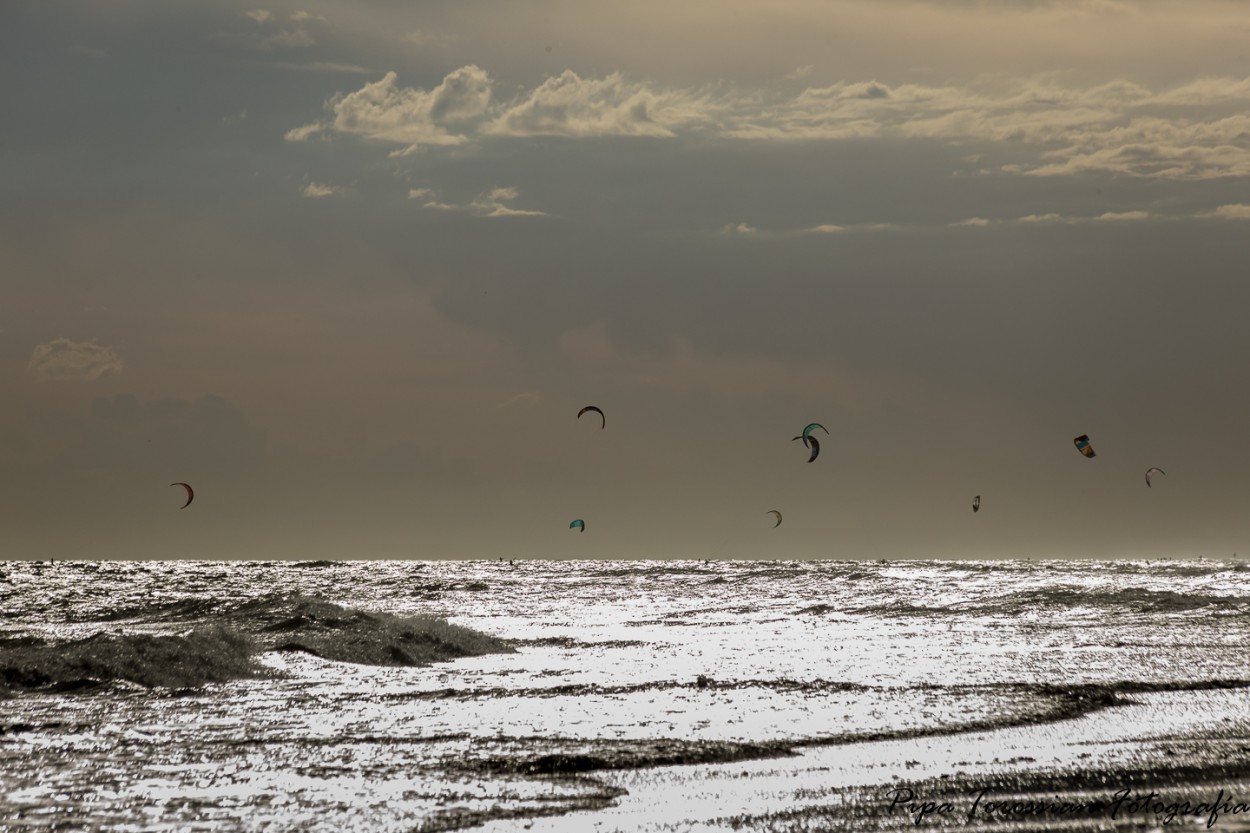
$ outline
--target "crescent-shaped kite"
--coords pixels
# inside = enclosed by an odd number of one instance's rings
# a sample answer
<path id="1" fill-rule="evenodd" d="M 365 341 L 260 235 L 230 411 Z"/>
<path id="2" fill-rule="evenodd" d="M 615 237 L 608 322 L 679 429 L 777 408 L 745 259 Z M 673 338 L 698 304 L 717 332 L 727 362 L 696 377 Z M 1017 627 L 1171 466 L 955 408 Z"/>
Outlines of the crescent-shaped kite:
<path id="1" fill-rule="evenodd" d="M 765 514 L 770 514 L 776 516 L 776 521 L 774 524 L 774 528 L 780 525 L 782 521 L 782 514 L 777 510 L 770 510 Z"/>
<path id="2" fill-rule="evenodd" d="M 606 417 L 600 408 L 592 405 L 588 405 L 580 409 L 577 415 L 578 419 L 587 412 L 594 412 L 599 414 L 601 418 L 601 430 L 606 427 Z"/>
<path id="3" fill-rule="evenodd" d="M 1151 482 L 1152 474 L 1156 472 L 1166 475 L 1166 473 L 1161 468 L 1155 467 L 1150 467 L 1145 474 L 1145 481 L 1147 486 L 1151 488 Z"/>
<path id="4" fill-rule="evenodd" d="M 830 433 L 824 426 L 818 423 L 810 423 L 804 428 L 801 436 L 807 438 L 815 428 L 819 428 L 825 431 L 827 435 Z"/>
<path id="5" fill-rule="evenodd" d="M 569 525 L 569 529 L 577 528 L 581 532 L 585 532 L 585 524 L 584 520 L 580 519 L 574 519 Z"/>
<path id="6" fill-rule="evenodd" d="M 184 482 L 176 482 L 169 485 L 172 486 L 181 486 L 187 491 L 187 499 L 185 504 L 181 508 L 185 508 L 190 505 L 194 497 L 194 493 L 192 487 L 188 484 Z"/>
<path id="7" fill-rule="evenodd" d="M 802 440 L 805 446 L 809 448 L 811 452 L 808 462 L 814 461 L 818 456 L 820 449 L 819 443 L 815 437 L 802 435 L 792 438 L 792 440 Z"/>

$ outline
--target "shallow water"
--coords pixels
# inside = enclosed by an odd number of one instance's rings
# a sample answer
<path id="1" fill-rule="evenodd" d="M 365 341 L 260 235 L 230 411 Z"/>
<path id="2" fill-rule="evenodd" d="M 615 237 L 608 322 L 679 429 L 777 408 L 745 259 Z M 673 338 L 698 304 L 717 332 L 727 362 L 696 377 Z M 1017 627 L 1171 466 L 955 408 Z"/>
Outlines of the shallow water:
<path id="1" fill-rule="evenodd" d="M 61 691 L 28 680 L 0 700 L 0 816 L 24 829 L 127 830 L 444 830 L 486 821 L 490 830 L 721 829 L 732 818 L 745 829 L 782 829 L 767 814 L 847 802 L 847 788 L 876 796 L 897 779 L 1155 765 L 1250 758 L 1250 741 L 1242 748 L 1250 671 L 1250 574 L 1243 565 L 1206 562 L 641 562 L 23 563 L 0 564 L 0 660 L 20 649 L 50 668 L 77 649 L 65 644 L 103 632 L 131 652 L 106 667 L 123 678 Z M 430 615 L 509 642 L 516 652 L 464 656 L 428 665 L 378 664 L 391 655 L 362 649 L 360 639 L 379 637 L 383 646 L 416 645 L 406 616 Z M 184 636 L 169 649 L 189 664 L 256 662 L 256 675 L 219 682 L 148 687 L 172 661 L 147 655 L 138 635 Z M 317 653 L 265 650 L 317 610 Z M 234 642 L 198 639 L 206 631 L 252 639 L 251 653 L 225 657 Z"/>

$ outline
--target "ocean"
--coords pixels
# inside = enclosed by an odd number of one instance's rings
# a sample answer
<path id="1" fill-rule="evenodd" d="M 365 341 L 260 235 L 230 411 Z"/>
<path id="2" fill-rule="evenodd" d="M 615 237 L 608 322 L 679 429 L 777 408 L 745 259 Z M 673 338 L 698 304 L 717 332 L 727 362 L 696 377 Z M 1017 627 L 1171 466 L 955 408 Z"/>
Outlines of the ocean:
<path id="1" fill-rule="evenodd" d="M 0 831 L 528 831 L 1121 830 L 1250 830 L 1250 566 L 1237 560 L 1107 561 L 527 561 L 0 562 Z"/>

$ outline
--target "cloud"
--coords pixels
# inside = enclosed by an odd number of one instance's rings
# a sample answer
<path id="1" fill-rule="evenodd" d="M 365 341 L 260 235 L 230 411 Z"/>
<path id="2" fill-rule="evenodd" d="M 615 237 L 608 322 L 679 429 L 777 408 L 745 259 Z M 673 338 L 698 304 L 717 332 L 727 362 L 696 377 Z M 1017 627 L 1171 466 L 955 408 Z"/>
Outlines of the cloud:
<path id="1" fill-rule="evenodd" d="M 465 136 L 447 132 L 446 124 L 471 120 L 483 115 L 490 101 L 492 83 L 488 73 L 474 65 L 467 65 L 448 74 L 438 86 L 431 90 L 398 87 L 396 72 L 389 72 L 379 81 L 365 84 L 361 89 L 331 101 L 333 130 L 372 139 L 410 145 L 455 145 L 466 141 Z"/>
<path id="2" fill-rule="evenodd" d="M 781 97 L 766 91 L 721 90 L 716 96 L 694 88 L 661 88 L 614 73 L 601 77 L 583 77 L 569 68 L 508 103 L 493 103 L 491 76 L 474 64 L 452 71 L 432 90 L 399 87 L 394 71 L 352 93 L 330 99 L 334 130 L 405 146 L 392 155 L 412 155 L 425 146 L 459 145 L 475 139 L 556 136 L 579 139 L 614 136 L 665 138 L 699 134 L 756 142 L 894 139 L 965 145 L 971 142 L 999 144 L 1012 154 L 996 172 L 1032 176 L 1071 176 L 1094 170 L 1144 178 L 1201 179 L 1250 175 L 1250 78 L 1205 77 L 1157 90 L 1122 79 L 1091 85 L 1062 84 L 1058 77 L 986 77 L 968 84 L 889 83 L 877 79 L 847 80 Z M 312 124 L 289 132 L 288 137 L 312 135 Z"/>
<path id="3" fill-rule="evenodd" d="M 493 188 L 484 198 L 479 198 L 469 203 L 469 209 L 480 216 L 489 217 L 520 216 L 546 216 L 545 212 L 538 210 L 515 209 L 504 204 L 517 198 L 520 194 L 514 187 Z"/>
<path id="4" fill-rule="evenodd" d="M 453 212 L 468 211 L 467 205 L 462 205 L 458 204 L 441 202 L 436 200 L 430 200 L 423 203 L 423 207 L 436 210 Z"/>
<path id="5" fill-rule="evenodd" d="M 724 237 L 744 237 L 762 240 L 774 240 L 778 238 L 811 235 L 821 235 L 828 236 L 852 233 L 869 233 L 898 230 L 901 228 L 917 226 L 902 226 L 892 223 L 861 223 L 845 225 L 826 223 L 801 227 L 778 227 L 763 229 L 752 226 L 744 222 L 726 224 L 719 229 L 718 234 Z"/>
<path id="6" fill-rule="evenodd" d="M 1031 214 L 1017 218 L 1016 222 L 1023 223 L 1046 224 L 1046 223 L 1061 224 L 1095 223 L 1112 222 L 1119 223 L 1140 221 L 1148 219 L 1172 219 L 1165 215 L 1156 215 L 1143 210 L 1133 210 L 1118 212 L 1105 212 L 1099 215 L 1091 216 L 1080 216 L 1064 215 L 1054 212 L 1039 214 Z"/>
<path id="7" fill-rule="evenodd" d="M 893 90 L 886 85 L 876 81 L 850 83 L 842 82 L 825 87 L 808 87 L 796 97 L 773 104 L 766 104 L 753 112 L 739 108 L 732 119 L 726 134 L 735 138 L 753 140 L 836 140 L 875 137 L 909 107 L 938 96 L 938 91 L 914 85 L 904 85 Z"/>
<path id="8" fill-rule="evenodd" d="M 407 158 L 418 154 L 424 152 L 425 148 L 418 144 L 412 144 L 402 148 L 392 151 L 388 154 L 388 158 Z"/>
<path id="9" fill-rule="evenodd" d="M 570 69 L 557 76 L 548 78 L 523 101 L 512 106 L 487 128 L 487 132 L 497 135 L 520 136 L 549 135 L 571 137 L 626 136 L 671 137 L 679 127 L 706 121 L 709 114 L 709 104 L 691 92 L 675 90 L 656 91 L 643 84 L 626 82 L 618 72 L 601 79 L 582 78 Z"/>
<path id="10" fill-rule="evenodd" d="M 302 197 L 315 199 L 324 198 L 332 195 L 338 191 L 337 187 L 311 182 L 302 188 L 300 193 Z"/>
<path id="11" fill-rule="evenodd" d="M 1137 210 L 1138 211 L 1118 212 L 1107 212 L 1092 218 L 1096 221 L 1101 221 L 1122 222 L 1143 220 L 1151 217 L 1149 212 Z"/>
<path id="12" fill-rule="evenodd" d="M 1211 211 L 1198 214 L 1197 216 L 1204 218 L 1224 219 L 1233 220 L 1250 220 L 1250 205 L 1244 204 L 1228 204 L 1222 205 Z"/>
<path id="13" fill-rule="evenodd" d="M 1173 105 L 1186 107 L 1207 106 L 1237 100 L 1250 101 L 1250 78 L 1212 77 L 1204 77 L 1172 88 L 1153 96 L 1152 103 L 1163 105 Z"/>
<path id="14" fill-rule="evenodd" d="M 285 141 L 296 142 L 305 141 L 312 136 L 322 132 L 325 128 L 323 124 L 314 123 L 291 129 L 284 134 Z"/>
<path id="15" fill-rule="evenodd" d="M 841 82 L 825 87 L 807 89 L 794 98 L 747 117 L 731 134 L 743 138 L 810 139 L 839 139 L 872 136 L 957 140 L 976 138 L 1004 141 L 1048 142 L 1074 127 L 1105 119 L 1107 113 L 1097 107 L 1131 98 L 1130 90 L 1144 91 L 1131 85 L 1111 84 L 1088 90 L 1067 89 L 1022 79 L 989 90 L 908 83 L 892 86 L 876 80 Z"/>
<path id="16" fill-rule="evenodd" d="M 35 347 L 27 368 L 30 373 L 44 379 L 75 381 L 95 381 L 106 375 L 120 373 L 124 366 L 122 360 L 111 347 L 99 345 L 93 340 L 88 342 L 74 342 L 67 338 L 59 337 Z"/>
<path id="17" fill-rule="evenodd" d="M 457 121 L 476 118 L 485 111 L 490 101 L 492 83 L 488 73 L 473 65 L 468 65 L 448 74 L 440 85 L 431 92 L 426 99 L 428 103 L 427 116 L 434 121 Z"/>
<path id="18" fill-rule="evenodd" d="M 956 227 L 983 228 L 1003 222 L 1001 218 L 970 217 L 956 222 L 918 223 L 901 224 L 891 223 L 862 223 L 846 225 L 824 224 L 795 228 L 758 229 L 745 223 L 727 224 L 720 228 L 721 236 L 766 239 L 802 235 L 835 235 L 840 234 L 885 232 L 932 227 Z M 1158 215 L 1142 210 L 1107 212 L 1094 216 L 1073 216 L 1052 212 L 1031 214 L 1015 218 L 1015 222 L 1027 224 L 1055 224 L 1072 225 L 1080 223 L 1127 222 L 1146 220 L 1173 220 L 1179 218 L 1174 215 Z M 1220 212 L 1218 216 L 1237 217 L 1236 210 Z M 1204 217 L 1216 217 L 1217 212 L 1208 212 L 1191 216 Z M 1246 212 L 1246 218 L 1250 219 L 1250 207 L 1243 206 Z"/>
<path id="19" fill-rule="evenodd" d="M 1110 172 L 1140 177 L 1182 179 L 1207 179 L 1250 175 L 1250 116 L 1240 115 L 1207 121 L 1145 117 L 1133 119 L 1124 124 L 1096 130 L 1073 131 L 1067 138 L 1072 144 L 1044 153 L 1045 157 L 1059 160 L 1027 169 L 1025 173 L 1038 176 L 1072 175 L 1090 171 Z"/>
<path id="20" fill-rule="evenodd" d="M 214 39 L 245 48 L 264 51 L 279 49 L 297 49 L 311 47 L 317 45 L 317 40 L 303 24 L 312 20 L 325 21 L 322 18 L 300 13 L 291 16 L 294 27 L 275 29 L 271 24 L 277 23 L 275 15 L 267 9 L 255 9 L 242 13 L 260 27 L 261 31 L 252 30 L 245 33 L 226 33 L 215 35 Z"/>
<path id="21" fill-rule="evenodd" d="M 1071 221 L 1057 213 L 1052 212 L 1043 214 L 1032 214 L 1020 217 L 1017 221 L 1023 223 L 1066 223 Z"/>
<path id="22" fill-rule="evenodd" d="M 761 229 L 741 222 L 736 224 L 730 223 L 720 228 L 719 233 L 723 236 L 751 237 L 763 240 L 806 235 L 822 235 L 827 236 L 851 233 L 868 233 L 897 230 L 904 227 L 897 224 L 884 222 L 872 223 L 859 223 L 846 225 L 823 223 L 811 226 L 795 227 L 776 227 L 768 229 Z"/>
<path id="23" fill-rule="evenodd" d="M 333 114 L 332 130 L 405 145 L 403 150 L 392 152 L 392 156 L 412 155 L 423 145 L 458 145 L 470 140 L 466 133 L 510 137 L 545 135 L 573 137 L 624 136 L 672 137 L 676 128 L 708 121 L 712 108 L 706 99 L 689 91 L 656 91 L 645 85 L 626 82 L 618 73 L 599 79 L 583 79 L 571 70 L 548 79 L 519 102 L 494 109 L 497 114 L 488 124 L 475 124 L 491 117 L 492 80 L 485 70 L 470 64 L 449 73 L 432 91 L 399 87 L 394 71 L 354 92 L 331 99 L 328 105 Z M 287 137 L 297 141 L 316 131 L 312 124 L 288 132 Z"/>
<path id="24" fill-rule="evenodd" d="M 812 65 L 805 65 L 796 68 L 790 72 L 786 73 L 783 77 L 787 80 L 798 80 L 810 76 L 814 68 Z"/>
<path id="25" fill-rule="evenodd" d="M 1052 80 L 1025 78 L 972 87 L 909 84 L 889 85 L 878 81 L 846 82 L 806 90 L 792 99 L 750 111 L 739 107 L 731 120 L 726 135 L 751 140 L 833 140 L 876 137 L 896 137 L 957 142 L 977 140 L 1011 144 L 1032 158 L 1003 167 L 1004 172 L 1043 176 L 1074 175 L 1092 169 L 1141 177 L 1202 179 L 1250 174 L 1250 117 L 1243 112 L 1250 93 L 1250 79 L 1206 78 L 1158 91 L 1122 80 L 1084 87 L 1061 85 Z"/>
<path id="26" fill-rule="evenodd" d="M 515 200 L 519 195 L 517 189 L 509 187 L 497 187 L 467 203 L 462 204 L 441 202 L 437 200 L 434 190 L 426 188 L 409 189 L 409 199 L 424 199 L 423 207 L 442 211 L 467 213 L 482 217 L 526 216 L 546 216 L 546 211 L 517 209 L 504 204 Z"/>

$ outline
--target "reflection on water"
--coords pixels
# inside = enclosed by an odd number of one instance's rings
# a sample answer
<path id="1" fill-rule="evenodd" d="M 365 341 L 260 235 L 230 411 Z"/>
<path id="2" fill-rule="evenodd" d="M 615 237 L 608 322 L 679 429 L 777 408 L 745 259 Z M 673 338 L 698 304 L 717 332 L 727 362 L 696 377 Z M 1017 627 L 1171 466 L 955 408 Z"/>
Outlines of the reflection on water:
<path id="1" fill-rule="evenodd" d="M 486 829 L 583 830 L 591 818 L 611 829 L 717 829 L 708 819 L 752 816 L 760 830 L 767 814 L 850 801 L 844 790 L 932 777 L 1096 767 L 1250 757 L 1234 740 L 1245 735 L 1250 627 L 1250 573 L 1216 564 L 990 562 L 747 562 L 339 563 L 64 563 L 6 563 L 0 589 L 3 656 L 68 656 L 67 642 L 103 632 L 111 639 L 192 634 L 211 627 L 256 641 L 257 675 L 204 685 L 146 688 L 123 668 L 120 682 L 68 692 L 23 683 L 0 702 L 0 815 L 19 817 L 20 829 L 204 830 L 411 830 L 421 824 L 448 828 L 497 819 Z M 515 645 L 516 652 L 464 656 L 452 641 L 479 639 L 469 632 L 415 630 L 405 616 L 433 616 Z M 415 646 L 432 644 L 459 658 L 413 667 Z M 265 651 L 281 636 L 300 650 Z M 144 648 L 125 662 L 144 663 Z"/>

